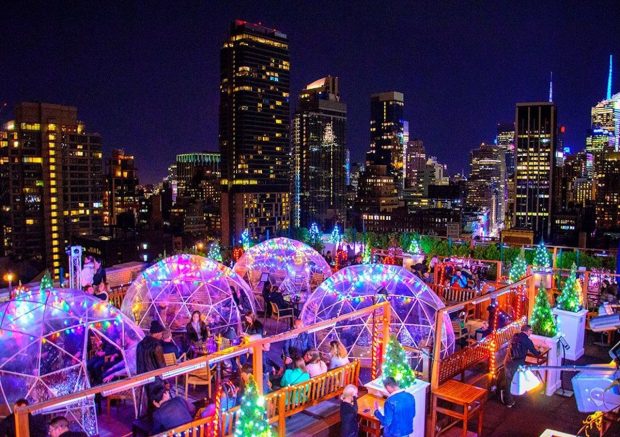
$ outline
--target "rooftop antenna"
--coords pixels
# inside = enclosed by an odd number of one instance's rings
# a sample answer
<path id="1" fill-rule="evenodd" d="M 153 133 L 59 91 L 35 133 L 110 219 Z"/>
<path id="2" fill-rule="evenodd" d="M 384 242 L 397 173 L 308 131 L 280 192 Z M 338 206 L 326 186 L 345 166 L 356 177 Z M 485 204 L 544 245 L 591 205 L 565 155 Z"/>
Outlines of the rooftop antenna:
<path id="1" fill-rule="evenodd" d="M 613 55 L 610 54 L 609 61 L 609 69 L 607 87 L 607 91 L 606 100 L 610 100 L 612 96 L 612 75 L 613 59 Z"/>
<path id="2" fill-rule="evenodd" d="M 549 102 L 553 102 L 553 74 L 554 73 L 550 72 L 550 76 L 549 93 Z"/>

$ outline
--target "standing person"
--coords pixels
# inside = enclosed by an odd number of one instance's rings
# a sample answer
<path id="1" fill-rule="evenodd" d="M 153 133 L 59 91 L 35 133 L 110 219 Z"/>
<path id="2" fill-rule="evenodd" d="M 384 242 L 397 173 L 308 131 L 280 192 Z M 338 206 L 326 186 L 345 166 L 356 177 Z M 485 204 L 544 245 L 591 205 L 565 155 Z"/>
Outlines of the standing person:
<path id="1" fill-rule="evenodd" d="M 513 377 L 520 365 L 525 365 L 525 361 L 528 351 L 537 357 L 541 355 L 530 338 L 532 331 L 531 326 L 526 324 L 521 327 L 521 332 L 514 335 L 512 339 L 505 357 L 504 370 L 504 385 L 500 392 L 500 401 L 508 408 L 514 407 L 515 402 L 510 391 Z"/>
<path id="2" fill-rule="evenodd" d="M 94 272 L 92 281 L 92 285 L 96 287 L 100 286 L 102 283 L 103 285 L 107 284 L 107 279 L 106 272 L 102 264 L 101 260 L 97 258 L 93 258 L 93 270 Z"/>
<path id="3" fill-rule="evenodd" d="M 298 336 L 286 340 L 283 349 L 283 356 L 285 365 L 290 365 L 295 359 L 299 357 L 303 358 L 306 352 L 312 348 L 310 335 L 306 332 L 302 332 Z M 304 325 L 301 319 L 296 319 L 294 323 L 294 329 L 300 329 L 304 327 Z"/>
<path id="4" fill-rule="evenodd" d="M 340 407 L 341 429 L 341 437 L 358 437 L 359 433 L 358 408 L 357 403 L 358 390 L 355 385 L 349 384 L 344 388 L 343 393 L 340 398 L 341 400 Z"/>
<path id="5" fill-rule="evenodd" d="M 52 419 L 49 426 L 49 437 L 88 437 L 84 432 L 76 432 L 70 431 L 69 426 L 69 421 L 64 417 L 60 416 Z"/>
<path id="6" fill-rule="evenodd" d="M 85 290 L 92 286 L 93 284 L 95 270 L 94 269 L 94 260 L 92 256 L 88 256 L 84 258 L 84 263 L 80 273 L 80 277 L 81 287 Z"/>
<path id="7" fill-rule="evenodd" d="M 398 382 L 393 377 L 387 377 L 382 381 L 389 395 L 384 403 L 384 411 L 382 414 L 376 401 L 374 415 L 380 422 L 384 429 L 384 437 L 407 437 L 413 433 L 413 422 L 415 415 L 415 400 L 413 395 L 405 391 L 400 389 Z"/>
<path id="8" fill-rule="evenodd" d="M 165 361 L 163 357 L 163 350 L 162 339 L 164 328 L 158 320 L 153 320 L 150 326 L 149 335 L 146 336 L 138 343 L 136 351 L 136 369 L 138 374 L 144 373 L 150 371 L 165 367 Z"/>
<path id="9" fill-rule="evenodd" d="M 34 436 L 45 435 L 46 431 L 46 423 L 44 416 L 38 415 L 33 416 L 30 412 L 28 414 L 30 434 Z M 13 412 L 0 422 L 0 437 L 15 437 L 15 416 Z M 29 402 L 25 399 L 18 399 L 13 407 L 29 406 Z"/>

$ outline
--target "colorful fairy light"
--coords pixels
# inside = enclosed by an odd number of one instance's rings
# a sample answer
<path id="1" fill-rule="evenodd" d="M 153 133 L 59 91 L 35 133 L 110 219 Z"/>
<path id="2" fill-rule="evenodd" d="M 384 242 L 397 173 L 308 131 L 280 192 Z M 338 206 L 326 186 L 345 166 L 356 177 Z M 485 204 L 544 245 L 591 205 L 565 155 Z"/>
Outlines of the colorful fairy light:
<path id="1" fill-rule="evenodd" d="M 409 364 L 404 350 L 398 339 L 395 335 L 391 335 L 384 356 L 382 366 L 382 377 L 392 377 L 398 382 L 401 389 L 407 388 L 414 384 L 416 379 L 415 373 Z"/>
<path id="2" fill-rule="evenodd" d="M 223 260 L 221 252 L 221 248 L 219 242 L 215 241 L 210 244 L 209 249 L 209 253 L 208 251 L 207 258 L 208 258 L 221 263 Z"/>
<path id="3" fill-rule="evenodd" d="M 310 245 L 315 246 L 320 242 L 321 238 L 320 230 L 319 229 L 317 224 L 316 223 L 312 223 L 309 229 L 309 241 Z"/>
<path id="4" fill-rule="evenodd" d="M 562 310 L 572 312 L 577 312 L 582 309 L 581 300 L 581 287 L 576 277 L 576 270 L 577 268 L 574 262 L 571 267 L 570 273 L 562 289 L 562 293 L 557 300 L 557 307 Z"/>
<path id="5" fill-rule="evenodd" d="M 521 249 L 520 253 L 514 261 L 509 273 L 509 282 L 512 283 L 516 282 L 526 276 L 527 270 L 527 263 L 525 259 L 524 249 Z"/>
<path id="6" fill-rule="evenodd" d="M 251 246 L 251 240 L 249 232 L 250 231 L 246 228 L 243 232 L 241 236 L 240 243 L 242 246 L 244 251 L 247 251 Z"/>
<path id="7" fill-rule="evenodd" d="M 265 406 L 265 398 L 258 392 L 256 382 L 252 374 L 246 385 L 239 410 L 238 417 L 235 427 L 235 437 L 244 437 L 248 436 L 261 437 L 272 437 L 273 433 L 268 421 Z"/>
<path id="8" fill-rule="evenodd" d="M 538 271 L 549 271 L 551 268 L 551 262 L 549 253 L 542 239 L 536 249 L 535 256 L 533 262 L 533 267 Z"/>
<path id="9" fill-rule="evenodd" d="M 532 327 L 532 333 L 546 337 L 554 337 L 557 333 L 557 327 L 555 319 L 550 306 L 546 289 L 541 285 L 537 293 L 531 317 L 530 323 Z"/>

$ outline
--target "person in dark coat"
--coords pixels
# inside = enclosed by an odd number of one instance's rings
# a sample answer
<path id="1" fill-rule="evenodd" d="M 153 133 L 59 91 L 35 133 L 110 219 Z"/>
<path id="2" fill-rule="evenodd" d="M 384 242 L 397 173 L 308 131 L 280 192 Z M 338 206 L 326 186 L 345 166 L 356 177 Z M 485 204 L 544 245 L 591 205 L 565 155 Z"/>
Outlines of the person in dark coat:
<path id="1" fill-rule="evenodd" d="M 138 374 L 144 373 L 150 371 L 165 367 L 165 361 L 163 357 L 163 352 L 162 337 L 164 328 L 158 320 L 154 320 L 151 322 L 149 335 L 146 336 L 138 343 L 136 351 L 136 369 Z"/>
<path id="2" fill-rule="evenodd" d="M 295 358 L 304 357 L 305 353 L 313 347 L 310 335 L 306 332 L 302 332 L 297 336 L 285 341 L 283 349 L 283 354 L 285 365 L 291 365 Z M 305 327 L 301 319 L 296 319 L 294 323 L 294 329 L 299 329 Z"/>
<path id="3" fill-rule="evenodd" d="M 78 432 L 70 431 L 69 426 L 69 422 L 65 417 L 59 416 L 51 420 L 49 427 L 49 437 L 87 437 L 87 434 L 83 432 Z"/>
<path id="4" fill-rule="evenodd" d="M 177 396 L 171 399 L 169 390 L 161 383 L 154 390 L 152 395 L 153 413 L 153 425 L 151 430 L 151 434 L 155 434 L 163 432 L 193 421 L 193 411 L 190 411 L 190 407 L 183 397 Z"/>
<path id="5" fill-rule="evenodd" d="M 199 311 L 193 311 L 192 316 L 190 322 L 186 326 L 186 331 L 188 339 L 190 344 L 194 344 L 198 343 L 205 342 L 208 336 L 208 327 L 206 323 L 201 320 L 200 313 Z"/>
<path id="6" fill-rule="evenodd" d="M 166 354 L 173 353 L 178 360 L 181 354 L 178 346 L 173 342 L 172 334 L 170 330 L 167 329 L 163 331 L 162 342 L 163 353 Z"/>
<path id="7" fill-rule="evenodd" d="M 530 325 L 522 325 L 520 333 L 514 335 L 509 346 L 505 359 L 504 372 L 504 386 L 500 390 L 500 400 L 506 407 L 510 408 L 516 404 L 510 391 L 512 380 L 519 367 L 525 364 L 525 360 L 528 352 L 532 353 L 536 357 L 540 356 L 541 352 L 537 350 L 530 337 L 532 333 L 532 329 Z"/>
<path id="8" fill-rule="evenodd" d="M 341 430 L 341 437 L 358 437 L 359 431 L 358 411 L 357 400 L 358 390 L 355 385 L 349 384 L 344 388 L 343 393 L 340 398 L 341 399 L 340 408 Z"/>
<path id="9" fill-rule="evenodd" d="M 274 303 L 275 303 L 278 308 L 280 315 L 288 315 L 292 314 L 296 317 L 298 317 L 300 313 L 298 309 L 294 308 L 291 303 L 286 301 L 282 293 L 278 290 L 275 290 L 270 293 L 269 300 Z"/>
<path id="10" fill-rule="evenodd" d="M 33 415 L 29 413 L 28 415 L 30 434 L 33 436 L 46 435 L 47 428 L 44 416 L 40 415 Z M 13 412 L 0 422 L 0 437 L 15 437 L 15 416 Z M 25 399 L 20 399 L 15 402 L 15 407 L 27 406 L 30 403 Z"/>

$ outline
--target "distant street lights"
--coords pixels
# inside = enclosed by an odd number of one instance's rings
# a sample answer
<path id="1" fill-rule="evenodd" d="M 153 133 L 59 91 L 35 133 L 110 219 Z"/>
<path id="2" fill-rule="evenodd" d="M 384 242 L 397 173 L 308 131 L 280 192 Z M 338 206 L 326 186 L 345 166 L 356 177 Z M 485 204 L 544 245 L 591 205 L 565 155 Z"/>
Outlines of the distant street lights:
<path id="1" fill-rule="evenodd" d="M 6 272 L 3 278 L 5 282 L 7 282 L 9 285 L 9 294 L 12 290 L 12 283 L 15 278 L 15 277 L 14 273 L 10 272 Z"/>

